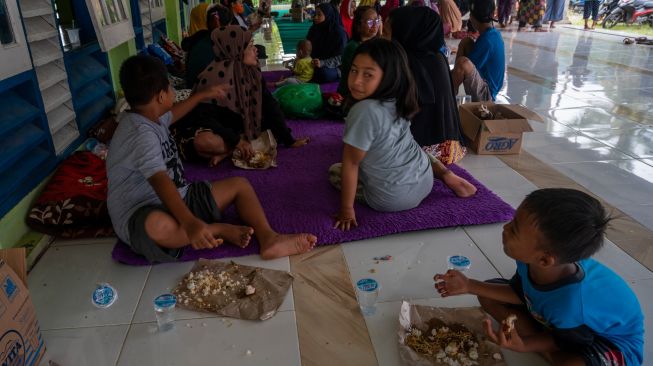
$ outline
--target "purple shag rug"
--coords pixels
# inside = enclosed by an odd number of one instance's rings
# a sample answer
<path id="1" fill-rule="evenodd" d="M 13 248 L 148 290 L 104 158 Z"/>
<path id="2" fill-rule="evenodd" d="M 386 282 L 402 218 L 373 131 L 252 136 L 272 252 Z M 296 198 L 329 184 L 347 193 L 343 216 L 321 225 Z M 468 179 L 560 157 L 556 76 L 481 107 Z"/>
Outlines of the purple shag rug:
<path id="1" fill-rule="evenodd" d="M 486 224 L 511 220 L 514 212 L 512 208 L 460 167 L 450 166 L 453 171 L 471 182 L 479 189 L 474 197 L 465 199 L 458 198 L 437 179 L 431 194 L 415 209 L 393 213 L 381 213 L 359 203 L 355 204 L 359 227 L 345 232 L 333 228 L 334 222 L 332 216 L 339 210 L 340 194 L 328 181 L 328 167 L 341 160 L 344 124 L 326 120 L 297 120 L 288 122 L 295 137 L 309 136 L 312 140 L 305 147 L 294 149 L 280 147 L 278 153 L 278 167 L 265 170 L 244 170 L 235 168 L 230 160 L 224 161 L 216 169 L 200 165 L 187 164 L 185 170 L 188 181 L 215 180 L 233 176 L 244 176 L 251 182 L 273 228 L 282 233 L 314 233 L 318 238 L 318 246 L 354 241 L 404 232 L 456 226 Z M 194 250 L 188 247 L 179 260 L 186 261 L 202 258 L 213 259 L 248 255 L 259 253 L 259 246 L 255 239 L 246 249 L 227 244 L 211 250 Z M 126 244 L 118 241 L 111 256 L 117 261 L 132 265 L 149 265 L 144 258 L 132 252 Z M 225 214 L 227 222 L 238 222 L 234 210 Z"/>

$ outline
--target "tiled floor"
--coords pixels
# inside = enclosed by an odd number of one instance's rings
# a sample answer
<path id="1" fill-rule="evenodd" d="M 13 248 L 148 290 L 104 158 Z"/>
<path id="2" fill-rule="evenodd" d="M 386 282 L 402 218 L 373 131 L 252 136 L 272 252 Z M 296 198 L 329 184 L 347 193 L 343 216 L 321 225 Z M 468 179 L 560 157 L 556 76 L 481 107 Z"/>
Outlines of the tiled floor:
<path id="1" fill-rule="evenodd" d="M 445 256 L 462 253 L 473 260 L 469 275 L 476 278 L 509 277 L 514 273 L 514 262 L 504 255 L 500 246 L 502 223 L 401 234 L 321 249 L 306 255 L 266 262 L 255 256 L 234 259 L 239 263 L 292 271 L 297 275 L 296 283 L 275 317 L 263 322 L 230 320 L 188 311 L 178 311 L 175 330 L 164 333 L 157 332 L 152 306 L 153 297 L 170 289 L 193 263 L 168 264 L 151 267 L 129 267 L 115 263 L 109 258 L 113 240 L 58 242 L 48 250 L 29 276 L 29 285 L 48 350 L 48 357 L 61 365 L 310 365 L 398 365 L 397 336 L 397 314 L 402 299 L 435 306 L 477 306 L 477 300 L 471 296 L 440 299 L 433 289 L 432 275 L 445 270 Z M 532 190 L 556 182 L 585 188 L 634 220 L 622 230 L 628 241 L 617 234 L 611 238 L 631 252 L 648 252 L 653 243 L 653 51 L 652 47 L 622 44 L 620 37 L 561 28 L 552 33 L 503 33 L 509 67 L 500 100 L 522 104 L 538 111 L 547 121 L 533 124 L 534 131 L 526 136 L 523 155 L 504 158 L 468 155 L 461 165 L 514 207 Z M 639 296 L 646 318 L 647 335 L 653 331 L 653 273 L 641 263 L 653 268 L 644 257 L 635 260 L 610 240 L 596 257 L 623 276 Z M 361 277 L 374 277 L 382 284 L 377 314 L 363 319 L 356 305 L 351 284 Z M 93 308 L 89 295 L 97 282 L 109 282 L 120 292 L 117 303 L 105 311 Z M 509 365 L 541 365 L 545 363 L 537 356 L 503 352 Z M 280 42 L 273 33 L 266 70 L 278 68 Z M 544 177 L 531 170 L 534 158 L 549 169 Z M 645 362 L 652 366 L 653 348 L 647 342 Z M 376 263 L 372 257 L 392 254 L 393 261 Z"/>

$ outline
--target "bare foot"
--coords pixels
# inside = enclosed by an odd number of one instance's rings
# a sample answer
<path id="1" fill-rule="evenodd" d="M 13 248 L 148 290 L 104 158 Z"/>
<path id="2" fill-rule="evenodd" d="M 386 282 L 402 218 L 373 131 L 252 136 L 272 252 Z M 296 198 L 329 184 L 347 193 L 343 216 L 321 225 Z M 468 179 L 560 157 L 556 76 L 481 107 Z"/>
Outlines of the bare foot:
<path id="1" fill-rule="evenodd" d="M 477 189 L 476 187 L 466 180 L 458 176 L 454 172 L 449 171 L 443 175 L 441 179 L 445 184 L 448 187 L 459 197 L 464 198 L 471 197 L 476 193 Z"/>
<path id="2" fill-rule="evenodd" d="M 303 137 L 295 140 L 295 142 L 289 147 L 296 148 L 301 147 L 309 143 L 310 141 L 310 137 Z"/>
<path id="3" fill-rule="evenodd" d="M 215 227 L 213 231 L 215 236 L 224 239 L 224 241 L 228 242 L 243 248 L 247 247 L 249 244 L 254 231 L 251 227 L 245 226 L 240 226 L 228 224 L 220 223 L 216 223 L 211 225 Z"/>
<path id="4" fill-rule="evenodd" d="M 270 259 L 305 253 L 313 249 L 317 241 L 317 237 L 311 234 L 304 233 L 298 234 L 275 234 L 266 239 L 261 245 L 261 257 L 264 259 Z"/>

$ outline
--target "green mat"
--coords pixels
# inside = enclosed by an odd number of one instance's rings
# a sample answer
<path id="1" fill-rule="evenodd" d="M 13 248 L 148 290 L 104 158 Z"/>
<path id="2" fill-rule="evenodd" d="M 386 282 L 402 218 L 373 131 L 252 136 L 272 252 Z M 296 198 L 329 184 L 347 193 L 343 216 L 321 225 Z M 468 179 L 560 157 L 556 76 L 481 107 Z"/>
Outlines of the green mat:
<path id="1" fill-rule="evenodd" d="M 284 18 L 276 18 L 275 21 L 278 27 L 283 46 L 284 52 L 285 54 L 296 53 L 296 46 L 298 41 L 306 38 L 309 29 L 312 24 L 312 21 L 305 21 L 301 23 L 294 22 L 288 17 Z"/>

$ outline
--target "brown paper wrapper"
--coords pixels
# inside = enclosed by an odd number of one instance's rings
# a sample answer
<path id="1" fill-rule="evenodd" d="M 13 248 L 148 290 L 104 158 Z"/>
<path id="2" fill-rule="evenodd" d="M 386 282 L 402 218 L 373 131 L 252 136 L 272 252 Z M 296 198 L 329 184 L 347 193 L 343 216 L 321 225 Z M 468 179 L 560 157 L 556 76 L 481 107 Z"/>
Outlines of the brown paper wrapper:
<path id="1" fill-rule="evenodd" d="M 200 259 L 193 268 L 181 281 L 172 292 L 178 297 L 177 306 L 191 310 L 210 312 L 221 316 L 252 320 L 266 320 L 274 316 L 284 300 L 293 280 L 292 275 L 288 272 L 248 266 L 238 264 L 213 260 Z M 220 291 L 216 294 L 192 294 L 188 288 L 189 280 L 191 273 L 196 279 L 199 272 L 206 269 L 217 275 L 222 272 L 226 272 L 229 278 L 241 283 L 233 286 L 224 293 Z M 249 296 L 244 293 L 247 285 L 253 286 L 257 291 Z M 189 300 L 186 304 L 185 299 Z"/>
<path id="2" fill-rule="evenodd" d="M 277 167 L 277 163 L 276 159 L 277 155 L 277 143 L 271 131 L 270 130 L 266 130 L 256 139 L 250 142 L 254 151 L 256 152 L 255 156 L 246 161 L 242 159 L 239 151 L 235 151 L 232 157 L 232 161 L 235 166 L 244 169 L 249 169 L 247 170 L 256 169 L 263 170 L 272 167 Z"/>
<path id="3" fill-rule="evenodd" d="M 486 316 L 480 307 L 450 308 L 428 307 L 429 306 L 412 305 L 404 301 L 401 307 L 399 317 L 399 354 L 403 365 L 419 366 L 446 365 L 437 361 L 435 357 L 431 357 L 424 355 L 418 353 L 405 344 L 405 339 L 409 330 L 413 325 L 423 331 L 429 328 L 428 323 L 437 319 L 447 324 L 461 324 L 475 334 L 479 342 L 478 353 L 479 357 L 476 361 L 479 366 L 491 366 L 506 365 L 499 346 L 493 343 L 486 338 L 482 323 Z M 501 354 L 502 360 L 497 360 L 492 357 L 496 353 Z"/>

